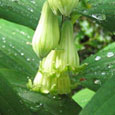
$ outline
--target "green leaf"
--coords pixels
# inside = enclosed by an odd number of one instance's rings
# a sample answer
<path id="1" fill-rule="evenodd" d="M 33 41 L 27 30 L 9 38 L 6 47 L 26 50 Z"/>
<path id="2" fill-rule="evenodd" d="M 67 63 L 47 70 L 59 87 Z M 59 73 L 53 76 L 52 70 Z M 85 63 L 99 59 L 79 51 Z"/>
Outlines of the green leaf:
<path id="1" fill-rule="evenodd" d="M 83 108 L 84 108 L 94 95 L 95 93 L 95 92 L 89 89 L 86 88 L 81 90 L 75 94 L 74 95 L 72 98 Z"/>
<path id="2" fill-rule="evenodd" d="M 106 48 L 96 54 L 89 57 L 85 60 L 84 59 L 83 63 L 88 63 L 88 65 L 85 69 L 85 70 L 80 73 L 79 74 L 76 78 L 77 82 L 78 82 L 85 87 L 87 87 L 93 90 L 96 90 L 102 86 L 102 84 L 104 84 L 106 80 L 110 79 L 110 78 L 115 76 L 115 48 L 113 46 L 113 44 L 108 46 L 109 48 L 106 47 Z"/>
<path id="3" fill-rule="evenodd" d="M 67 96 L 60 96 L 46 95 L 39 93 L 29 91 L 26 87 L 27 79 L 26 75 L 25 75 L 22 73 L 17 72 L 17 71 L 6 69 L 0 69 L 0 75 L 2 76 L 10 82 L 17 93 L 22 99 L 26 105 L 33 113 L 41 115 L 44 115 L 49 113 L 49 115 L 63 115 L 61 114 L 68 115 L 74 115 L 80 112 L 81 109 L 80 106 L 75 103 L 72 99 Z M 10 73 L 10 77 L 9 75 Z"/>
<path id="4" fill-rule="evenodd" d="M 66 96 L 59 96 L 45 95 L 38 93 L 32 92 L 25 90 L 22 89 L 17 91 L 19 92 L 21 97 L 23 98 L 21 99 L 24 99 L 26 103 L 31 110 L 35 112 L 40 113 L 43 108 L 45 113 L 45 111 L 47 111 L 53 115 L 74 115 L 79 113 L 81 109 L 79 105 L 76 104 L 78 103 L 76 103 L 70 98 Z M 43 114 L 44 113 L 40 114 L 43 115 Z"/>
<path id="5" fill-rule="evenodd" d="M 0 17 L 6 19 L 20 24 L 25 25 L 32 28 L 33 29 L 35 29 L 38 22 L 39 16 L 40 18 L 40 14 L 42 7 L 42 6 L 45 0 L 0 0 Z"/>
<path id="6" fill-rule="evenodd" d="M 24 102 L 22 100 L 15 92 L 12 88 L 12 87 L 7 80 L 3 78 L 4 77 L 0 75 L 0 113 L 4 115 L 8 114 L 11 115 L 21 115 L 19 114 L 24 115 L 26 114 L 31 115 L 31 114 L 30 112 L 24 104 Z"/>
<path id="7" fill-rule="evenodd" d="M 0 17 L 17 23 L 27 26 L 33 29 L 35 29 L 37 25 L 40 15 L 41 10 L 44 2 L 46 0 L 1 0 L 0 3 Z M 75 23 L 75 18 L 77 19 L 79 16 L 79 14 L 83 15 L 92 19 L 93 20 L 97 21 L 99 24 L 103 25 L 103 26 L 111 31 L 115 31 L 115 12 L 115 4 L 114 0 L 88 0 L 88 6 L 91 6 L 91 8 L 87 8 L 80 4 L 78 5 L 76 10 L 74 12 L 72 16 L 72 17 Z"/>
<path id="8" fill-rule="evenodd" d="M 0 51 L 0 68 L 4 68 L 15 69 L 15 70 L 23 72 L 27 74 L 27 76 L 31 77 L 35 75 L 38 67 L 39 61 L 39 60 L 35 53 L 33 52 L 31 44 L 33 33 L 34 33 L 33 30 L 30 29 L 23 26 L 22 26 L 0 19 Z"/>
<path id="9" fill-rule="evenodd" d="M 115 1 L 113 0 L 88 0 L 88 2 L 86 3 L 89 7 L 90 5 L 90 8 L 83 7 L 83 5 L 79 4 L 79 5 L 76 10 L 76 11 L 74 12 L 79 13 L 94 20 L 105 27 L 107 29 L 111 31 L 115 31 L 115 25 L 114 27 L 115 23 Z"/>
<path id="10" fill-rule="evenodd" d="M 13 23 L 8 22 L 4 20 L 0 20 L 0 41 L 1 39 L 0 46 L 0 75 L 1 79 L 3 76 L 12 86 L 15 91 L 15 93 L 17 93 L 24 102 L 24 104 L 34 113 L 32 114 L 47 115 L 63 115 L 61 114 L 70 115 L 74 115 L 79 113 L 81 109 L 79 105 L 78 105 L 69 97 L 65 95 L 66 96 L 55 96 L 57 97 L 50 95 L 42 95 L 44 94 L 29 91 L 26 86 L 29 77 L 30 78 L 34 78 L 35 74 L 36 74 L 39 62 L 39 60 L 35 54 L 32 49 L 31 42 L 33 31 L 30 29 L 23 26 L 18 25 Z M 6 103 L 4 103 L 4 106 L 6 106 Z"/>
<path id="11" fill-rule="evenodd" d="M 87 105 L 81 112 L 80 115 L 93 115 L 91 114 L 96 115 L 114 115 L 115 113 L 115 77 L 112 78 L 108 81 L 98 90 L 96 94 L 92 99 Z"/>
<path id="12" fill-rule="evenodd" d="M 112 43 L 107 46 L 108 47 L 103 48 L 100 52 L 102 52 L 106 50 L 108 50 L 115 49 L 115 42 Z"/>

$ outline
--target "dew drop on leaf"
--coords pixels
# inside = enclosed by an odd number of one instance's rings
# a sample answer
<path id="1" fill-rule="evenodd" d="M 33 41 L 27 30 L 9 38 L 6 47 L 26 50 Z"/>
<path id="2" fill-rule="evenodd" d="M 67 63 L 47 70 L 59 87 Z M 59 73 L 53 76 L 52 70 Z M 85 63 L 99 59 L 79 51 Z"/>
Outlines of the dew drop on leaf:
<path id="1" fill-rule="evenodd" d="M 17 56 L 17 53 L 13 54 L 16 56 Z"/>
<path id="2" fill-rule="evenodd" d="M 4 41 L 3 39 L 3 43 L 6 43 L 5 39 Z"/>
<path id="3" fill-rule="evenodd" d="M 32 8 L 28 8 L 29 11 L 32 12 L 34 11 Z"/>
<path id="4" fill-rule="evenodd" d="M 97 61 L 101 59 L 101 57 L 100 56 L 96 56 L 95 60 Z"/>
<path id="5" fill-rule="evenodd" d="M 11 33 L 14 35 L 17 33 L 13 32 Z"/>
<path id="6" fill-rule="evenodd" d="M 30 61 L 30 58 L 27 58 L 27 61 Z"/>
<path id="7" fill-rule="evenodd" d="M 3 37 L 2 36 L 2 40 L 5 40 L 7 38 Z"/>
<path id="8" fill-rule="evenodd" d="M 36 3 L 35 0 L 31 0 L 31 3 L 35 4 Z"/>
<path id="9" fill-rule="evenodd" d="M 108 68 L 112 68 L 112 65 L 108 65 Z"/>
<path id="10" fill-rule="evenodd" d="M 114 54 L 113 52 L 108 52 L 107 55 L 107 57 L 111 57 L 115 55 Z"/>
<path id="11" fill-rule="evenodd" d="M 100 74 L 104 75 L 107 73 L 103 72 Z"/>
<path id="12" fill-rule="evenodd" d="M 21 53 L 21 56 L 24 56 L 24 53 Z"/>
<path id="13" fill-rule="evenodd" d="M 3 45 L 2 44 L 2 48 L 5 48 L 7 46 Z"/>
<path id="14" fill-rule="evenodd" d="M 94 84 L 99 85 L 101 85 L 101 81 L 100 80 L 96 80 L 95 79 Z"/>
<path id="15" fill-rule="evenodd" d="M 32 45 L 32 43 L 30 42 L 26 42 L 27 45 Z"/>
<path id="16" fill-rule="evenodd" d="M 106 15 L 102 14 L 92 14 L 92 17 L 100 21 L 105 20 L 106 20 Z"/>
<path id="17" fill-rule="evenodd" d="M 53 99 L 57 98 L 55 97 L 57 96 L 53 96 Z"/>

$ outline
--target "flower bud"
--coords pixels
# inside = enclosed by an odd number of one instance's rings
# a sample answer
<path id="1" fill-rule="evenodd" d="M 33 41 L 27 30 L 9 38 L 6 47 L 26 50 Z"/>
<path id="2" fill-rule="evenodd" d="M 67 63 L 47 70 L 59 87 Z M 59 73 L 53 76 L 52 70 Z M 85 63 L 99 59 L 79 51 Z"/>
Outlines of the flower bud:
<path id="1" fill-rule="evenodd" d="M 56 11 L 57 13 L 58 9 L 62 14 L 62 15 L 69 16 L 72 11 L 77 5 L 79 1 L 80 0 L 48 0 L 49 3 L 51 8 L 52 8 L 54 12 Z"/>
<path id="2" fill-rule="evenodd" d="M 72 21 L 67 20 L 63 23 L 61 31 L 61 40 L 59 45 L 59 49 L 62 49 L 63 50 L 62 54 L 61 52 L 59 56 L 58 54 L 58 58 L 61 59 L 57 61 L 63 60 L 61 61 L 62 65 L 65 65 L 69 67 L 68 69 L 75 70 L 79 65 L 79 57 L 74 43 L 73 30 L 73 26 L 71 22 Z"/>
<path id="3" fill-rule="evenodd" d="M 57 16 L 55 16 L 49 6 L 48 2 L 46 1 L 43 6 L 43 7 L 39 23 L 35 32 L 32 43 L 33 48 L 35 52 L 38 56 L 39 57 L 41 58 L 46 56 L 50 51 L 56 47 L 59 41 L 60 34 L 59 29 L 58 19 Z"/>
<path id="4" fill-rule="evenodd" d="M 55 1 L 57 0 L 48 0 L 49 5 L 55 15 L 58 15 L 60 13 L 57 7 L 57 5 Z"/>

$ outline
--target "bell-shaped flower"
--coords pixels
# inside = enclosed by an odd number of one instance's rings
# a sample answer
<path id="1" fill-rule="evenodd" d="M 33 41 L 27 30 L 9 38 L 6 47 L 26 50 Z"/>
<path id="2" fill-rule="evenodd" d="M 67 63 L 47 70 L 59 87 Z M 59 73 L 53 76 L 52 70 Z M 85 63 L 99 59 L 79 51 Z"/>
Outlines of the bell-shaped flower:
<path id="1" fill-rule="evenodd" d="M 58 17 L 54 15 L 52 11 L 49 6 L 48 2 L 46 1 L 43 6 L 43 8 L 41 14 L 40 20 L 34 35 L 32 43 L 33 49 L 38 56 L 38 57 L 42 58 L 46 56 L 53 48 L 54 50 L 56 46 L 57 47 L 59 40 L 60 36 L 59 25 L 58 21 Z"/>

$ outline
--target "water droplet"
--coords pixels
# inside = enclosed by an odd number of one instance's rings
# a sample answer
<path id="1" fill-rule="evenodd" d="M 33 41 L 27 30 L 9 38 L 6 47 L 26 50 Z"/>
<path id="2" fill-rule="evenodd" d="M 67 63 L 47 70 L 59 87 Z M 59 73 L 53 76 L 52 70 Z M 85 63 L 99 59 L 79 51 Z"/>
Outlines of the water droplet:
<path id="1" fill-rule="evenodd" d="M 6 43 L 5 39 L 4 41 L 3 39 L 3 43 Z"/>
<path id="2" fill-rule="evenodd" d="M 101 57 L 100 56 L 96 56 L 95 60 L 97 61 L 101 59 Z"/>
<path id="3" fill-rule="evenodd" d="M 19 32 L 23 35 L 26 35 L 26 33 L 22 31 Z"/>
<path id="4" fill-rule="evenodd" d="M 42 106 L 44 104 L 40 103 L 39 106 Z"/>
<path id="5" fill-rule="evenodd" d="M 26 42 L 27 45 L 32 45 L 32 43 L 30 42 Z"/>
<path id="6" fill-rule="evenodd" d="M 27 37 L 27 38 L 31 38 L 28 34 Z"/>
<path id="7" fill-rule="evenodd" d="M 86 14 L 87 12 L 87 10 L 84 10 L 83 13 Z"/>
<path id="8" fill-rule="evenodd" d="M 98 85 L 101 85 L 101 81 L 99 80 L 95 80 L 94 83 Z"/>
<path id="9" fill-rule="evenodd" d="M 14 48 L 14 46 L 12 44 L 8 45 L 12 48 Z"/>
<path id="10" fill-rule="evenodd" d="M 24 56 L 24 53 L 21 53 L 21 56 Z"/>
<path id="11" fill-rule="evenodd" d="M 106 15 L 102 14 L 92 14 L 92 17 L 98 20 L 103 21 L 101 20 L 106 20 Z"/>
<path id="12" fill-rule="evenodd" d="M 7 46 L 3 45 L 2 48 L 5 48 Z"/>
<path id="13" fill-rule="evenodd" d="M 11 33 L 14 35 L 17 33 L 13 32 Z"/>
<path id="14" fill-rule="evenodd" d="M 56 96 L 53 96 L 53 99 L 56 99 Z"/>
<path id="15" fill-rule="evenodd" d="M 108 65 L 108 68 L 112 68 L 112 65 Z"/>
<path id="16" fill-rule="evenodd" d="M 28 81 L 30 78 L 28 75 L 27 77 Z"/>
<path id="17" fill-rule="evenodd" d="M 27 61 L 30 61 L 30 58 L 27 58 Z"/>
<path id="18" fill-rule="evenodd" d="M 31 3 L 35 4 L 36 2 L 33 0 L 31 0 Z"/>
<path id="19" fill-rule="evenodd" d="M 32 8 L 28 8 L 29 11 L 32 12 L 34 11 Z"/>
<path id="20" fill-rule="evenodd" d="M 17 56 L 17 53 L 13 54 L 16 56 Z"/>
<path id="21" fill-rule="evenodd" d="M 115 55 L 114 54 L 113 52 L 108 52 L 107 55 L 107 57 L 111 57 Z"/>
<path id="22" fill-rule="evenodd" d="M 100 74 L 104 75 L 107 73 L 103 72 Z"/>
<path id="23" fill-rule="evenodd" d="M 2 36 L 2 40 L 5 40 L 7 38 L 3 37 Z"/>

